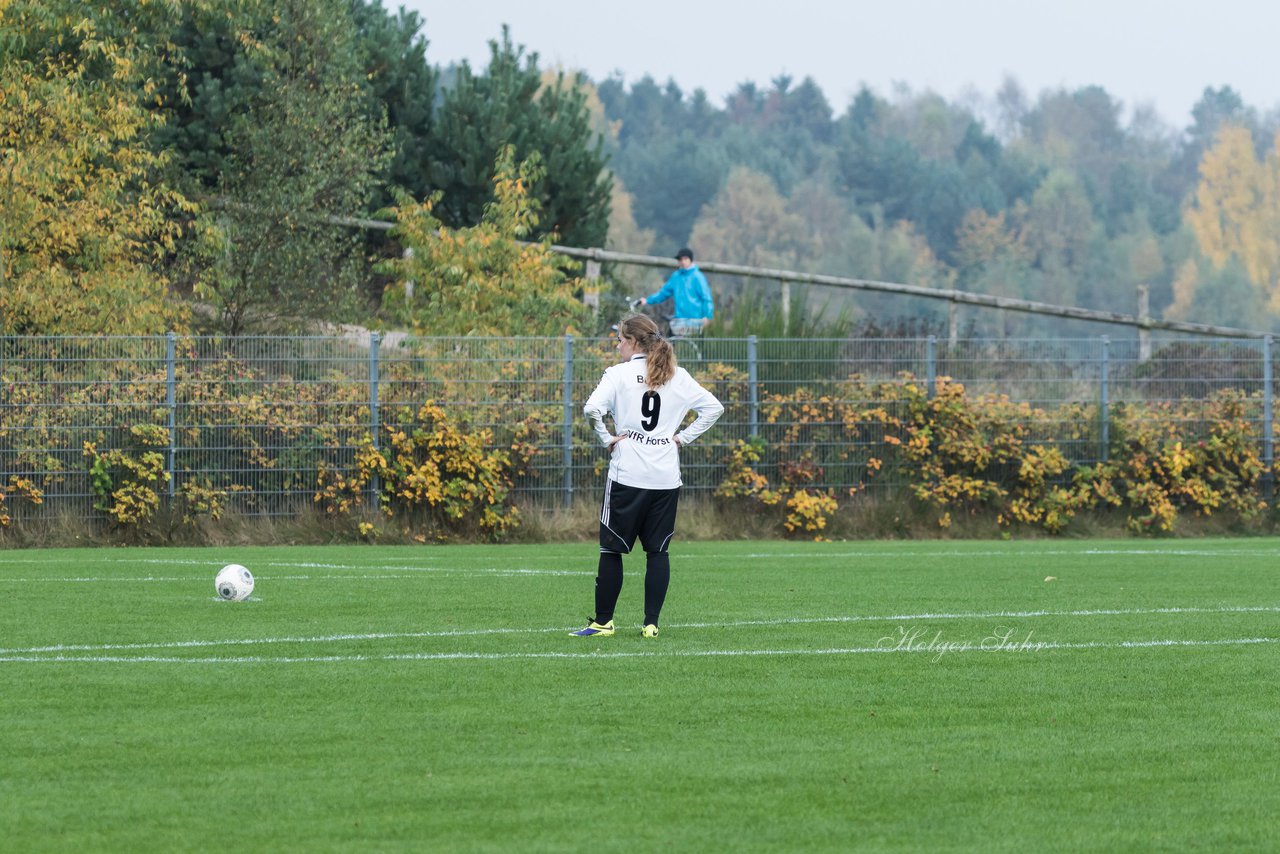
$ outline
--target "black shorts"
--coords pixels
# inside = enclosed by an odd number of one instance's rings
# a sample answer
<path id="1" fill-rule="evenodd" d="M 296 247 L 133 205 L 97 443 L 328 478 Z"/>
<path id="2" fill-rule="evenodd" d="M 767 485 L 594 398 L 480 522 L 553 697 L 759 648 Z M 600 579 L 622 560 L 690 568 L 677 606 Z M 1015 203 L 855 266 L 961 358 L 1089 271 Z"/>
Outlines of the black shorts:
<path id="1" fill-rule="evenodd" d="M 666 552 L 673 535 L 680 488 L 668 489 L 646 489 L 623 485 L 609 479 L 606 484 L 600 519 L 600 546 L 602 550 L 629 554 L 638 536 L 645 552 Z"/>

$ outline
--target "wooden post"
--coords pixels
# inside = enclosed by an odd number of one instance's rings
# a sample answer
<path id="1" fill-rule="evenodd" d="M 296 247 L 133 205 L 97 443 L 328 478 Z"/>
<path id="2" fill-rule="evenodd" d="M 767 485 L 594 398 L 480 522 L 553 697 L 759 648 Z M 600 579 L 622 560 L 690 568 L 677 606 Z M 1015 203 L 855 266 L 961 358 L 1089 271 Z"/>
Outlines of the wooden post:
<path id="1" fill-rule="evenodd" d="M 1150 360 L 1151 354 L 1150 331 L 1143 323 L 1149 319 L 1149 284 L 1137 284 L 1137 314 L 1139 322 L 1138 330 L 1139 346 L 1139 362 L 1144 363 Z"/>
<path id="2" fill-rule="evenodd" d="M 407 279 L 405 283 L 405 293 L 406 303 L 412 303 L 414 298 L 415 284 L 412 279 Z M 414 251 L 412 247 L 406 247 L 403 251 L 403 258 L 407 261 L 414 257 Z"/>
<path id="3" fill-rule="evenodd" d="M 600 292 L 598 283 L 601 275 L 601 264 L 598 260 L 588 259 L 585 264 L 584 277 L 587 283 L 583 292 L 583 302 L 592 310 L 593 314 L 598 314 L 600 307 Z"/>

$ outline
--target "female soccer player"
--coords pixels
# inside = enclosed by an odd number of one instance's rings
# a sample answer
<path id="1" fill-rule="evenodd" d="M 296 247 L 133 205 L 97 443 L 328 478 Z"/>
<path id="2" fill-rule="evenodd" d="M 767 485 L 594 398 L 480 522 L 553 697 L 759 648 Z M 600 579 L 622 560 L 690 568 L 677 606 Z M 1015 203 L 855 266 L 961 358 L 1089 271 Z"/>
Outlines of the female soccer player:
<path id="1" fill-rule="evenodd" d="M 586 627 L 570 634 L 581 637 L 614 635 L 614 611 L 623 583 L 623 555 L 630 552 L 638 536 L 646 554 L 644 638 L 657 638 L 659 615 L 665 599 L 670 577 L 668 546 L 673 535 L 680 487 L 679 449 L 706 432 L 724 412 L 722 404 L 678 365 L 672 346 L 660 333 L 654 321 L 645 315 L 629 315 L 618 326 L 618 350 L 623 362 L 608 368 L 583 409 L 611 456 L 600 519 L 600 554 L 595 589 L 595 615 Z M 688 427 L 680 428 L 690 409 L 698 416 Z M 605 414 L 612 414 L 614 433 L 604 423 Z"/>

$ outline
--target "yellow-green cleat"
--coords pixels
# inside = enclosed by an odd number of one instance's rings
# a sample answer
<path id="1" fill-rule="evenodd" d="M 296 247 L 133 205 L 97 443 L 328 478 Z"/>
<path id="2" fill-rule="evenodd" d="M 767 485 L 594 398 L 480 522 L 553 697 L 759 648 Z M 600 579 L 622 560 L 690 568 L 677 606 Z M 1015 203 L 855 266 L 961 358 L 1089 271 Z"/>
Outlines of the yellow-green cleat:
<path id="1" fill-rule="evenodd" d="M 658 637 L 659 631 L 658 626 L 654 624 L 646 624 L 642 630 L 642 636 L 645 638 L 654 638 Z"/>
<path id="2" fill-rule="evenodd" d="M 585 628 L 570 633 L 571 636 L 585 637 L 598 636 L 606 637 L 614 635 L 615 631 L 614 622 L 611 620 L 603 624 L 591 620 Z"/>

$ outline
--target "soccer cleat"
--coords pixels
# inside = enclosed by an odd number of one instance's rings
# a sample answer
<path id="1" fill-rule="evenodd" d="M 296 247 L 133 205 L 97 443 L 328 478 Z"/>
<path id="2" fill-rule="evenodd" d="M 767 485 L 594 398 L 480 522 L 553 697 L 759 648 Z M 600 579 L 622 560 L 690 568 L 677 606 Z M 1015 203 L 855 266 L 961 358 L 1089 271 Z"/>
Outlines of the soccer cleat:
<path id="1" fill-rule="evenodd" d="M 585 628 L 570 633 L 571 636 L 587 637 L 594 636 L 612 636 L 615 632 L 614 622 L 611 620 L 603 624 L 597 623 L 592 619 Z"/>
<path id="2" fill-rule="evenodd" d="M 642 630 L 642 636 L 645 638 L 655 638 L 658 636 L 659 632 L 658 626 L 654 624 L 646 624 Z"/>

